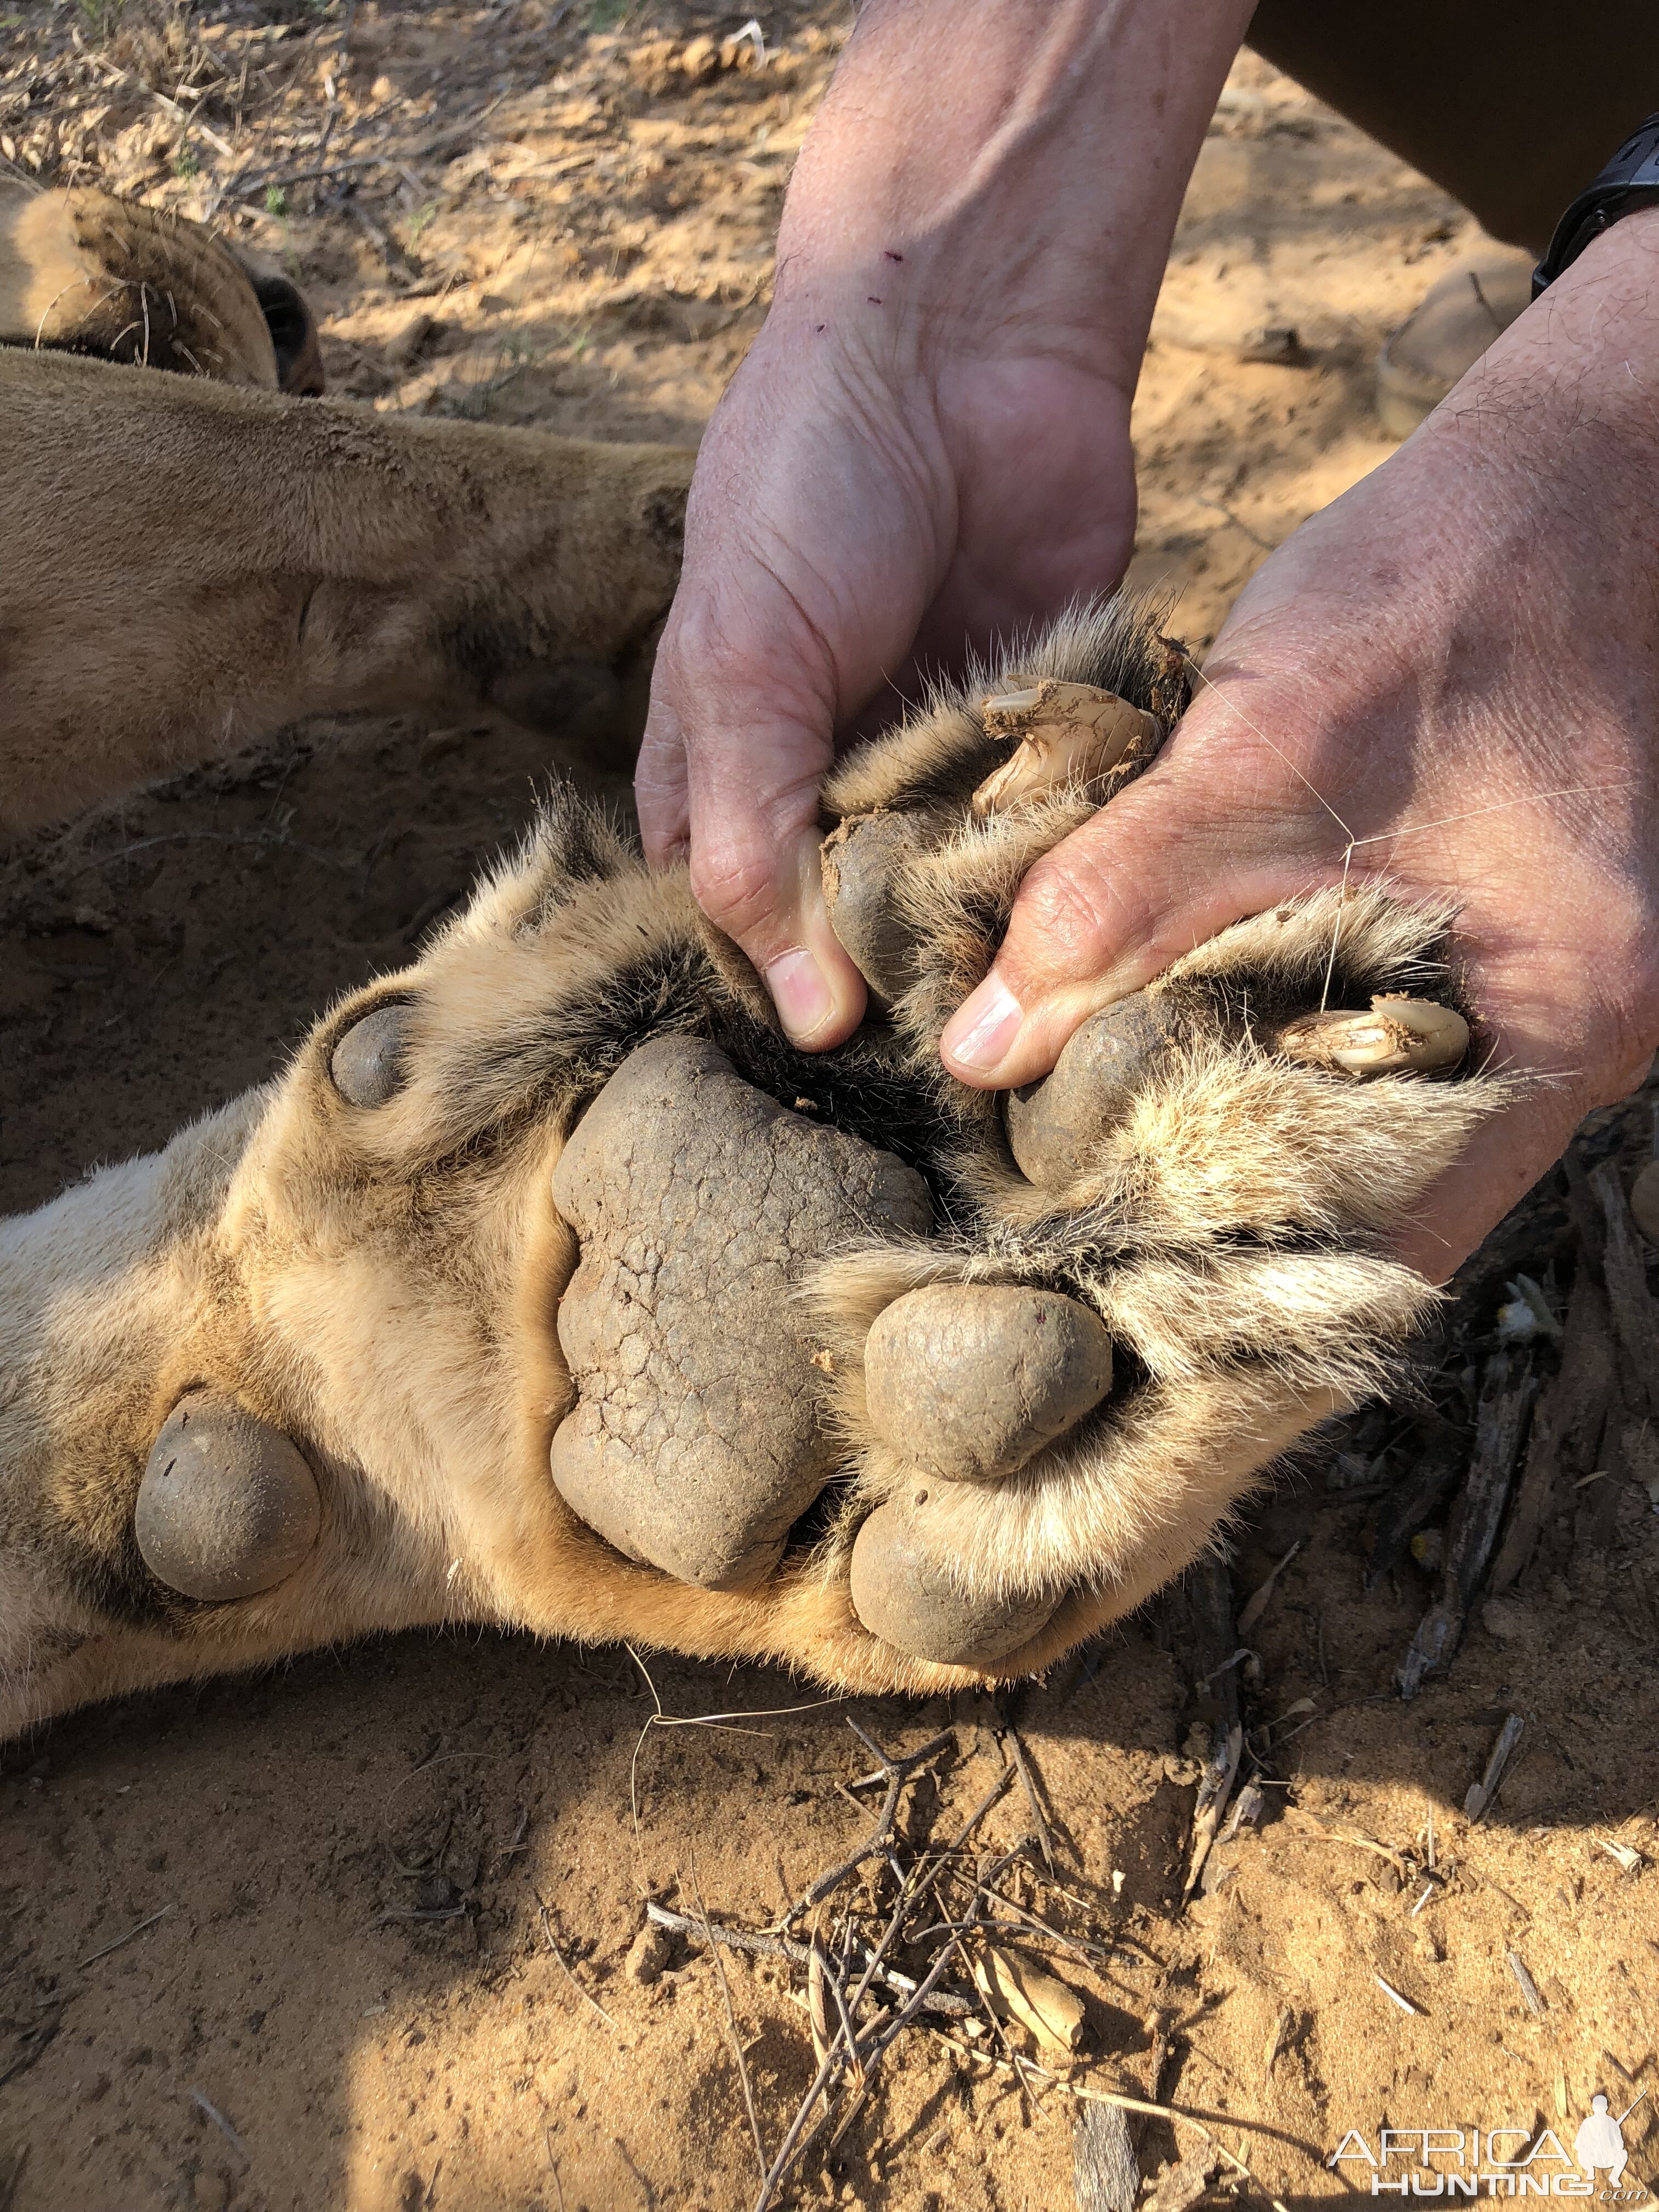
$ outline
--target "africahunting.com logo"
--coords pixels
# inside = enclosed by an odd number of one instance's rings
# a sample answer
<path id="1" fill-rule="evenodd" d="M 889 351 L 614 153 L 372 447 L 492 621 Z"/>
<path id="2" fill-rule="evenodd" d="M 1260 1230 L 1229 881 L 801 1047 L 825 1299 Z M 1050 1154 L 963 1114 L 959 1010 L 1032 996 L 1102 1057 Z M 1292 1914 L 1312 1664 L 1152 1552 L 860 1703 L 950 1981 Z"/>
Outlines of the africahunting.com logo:
<path id="1" fill-rule="evenodd" d="M 1429 2197 L 1493 2196 L 1584 2197 L 1634 2204 L 1651 2201 L 1645 2187 L 1625 2182 L 1628 2157 L 1622 2127 L 1647 2094 L 1645 2090 L 1622 2113 L 1613 2114 L 1607 2094 L 1596 2093 L 1568 2151 L 1554 2130 L 1527 2127 L 1382 2129 L 1374 2145 L 1358 2130 L 1349 2130 L 1326 2163 L 1361 2184 L 1368 2168 L 1370 2193 Z"/>

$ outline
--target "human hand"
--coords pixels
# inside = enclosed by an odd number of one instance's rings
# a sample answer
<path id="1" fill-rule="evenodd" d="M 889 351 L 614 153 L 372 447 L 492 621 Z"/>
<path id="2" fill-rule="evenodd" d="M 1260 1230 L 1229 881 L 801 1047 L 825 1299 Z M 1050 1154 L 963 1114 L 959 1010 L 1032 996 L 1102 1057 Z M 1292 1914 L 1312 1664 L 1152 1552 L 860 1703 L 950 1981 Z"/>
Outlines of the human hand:
<path id="1" fill-rule="evenodd" d="M 908 373 L 788 327 L 763 335 L 720 408 L 701 453 L 688 516 L 684 579 L 662 644 L 639 781 L 641 814 L 653 860 L 671 857 L 690 832 L 693 887 L 704 910 L 751 954 L 797 1042 L 828 1046 L 850 1032 L 864 1011 L 863 981 L 830 932 L 819 888 L 818 788 L 834 757 L 836 733 L 910 663 L 959 664 L 966 647 L 1116 582 L 1133 544 L 1135 485 L 1127 431 L 1129 390 L 1059 361 L 1003 357 L 932 363 Z"/>
<path id="2" fill-rule="evenodd" d="M 1429 1199 L 1402 1254 L 1425 1274 L 1443 1279 L 1561 1152 L 1583 1114 L 1638 1083 L 1659 1039 L 1659 829 L 1655 733 L 1659 728 L 1659 619 L 1651 579 L 1659 477 L 1659 216 L 1644 215 L 1610 231 L 1512 330 L 1399 453 L 1297 533 L 1248 586 L 1208 659 L 1206 687 L 1154 768 L 1030 876 L 992 974 L 957 1012 L 941 1041 L 946 1066 L 984 1087 L 1025 1084 L 1048 1070 L 1077 1024 L 1235 920 L 1314 885 L 1382 875 L 1403 896 L 1458 902 L 1458 935 L 1495 1061 L 1538 1079 L 1477 1138 L 1466 1161 Z"/>
<path id="3" fill-rule="evenodd" d="M 1117 582 L 1132 547 L 1135 506 L 1127 410 L 1180 192 L 1249 10 L 1234 0 L 869 0 L 797 170 L 779 237 L 777 296 L 767 323 L 708 428 L 690 499 L 683 582 L 659 650 L 636 789 L 648 857 L 659 864 L 689 849 L 693 885 L 703 909 L 750 955 L 795 1042 L 818 1049 L 850 1034 L 864 1008 L 864 983 L 830 932 L 820 890 L 817 793 L 838 736 L 889 683 L 909 689 L 919 666 L 958 667 L 969 650 Z"/>

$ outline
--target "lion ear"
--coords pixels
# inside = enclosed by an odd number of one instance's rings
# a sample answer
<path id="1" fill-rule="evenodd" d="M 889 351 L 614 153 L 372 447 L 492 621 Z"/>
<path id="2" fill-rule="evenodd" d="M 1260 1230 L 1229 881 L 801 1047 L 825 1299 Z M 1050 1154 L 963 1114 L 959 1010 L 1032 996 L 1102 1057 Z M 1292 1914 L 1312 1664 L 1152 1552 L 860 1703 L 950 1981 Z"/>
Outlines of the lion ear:
<path id="1" fill-rule="evenodd" d="M 279 390 L 295 396 L 319 396 L 325 391 L 325 376 L 316 321 L 302 292 L 285 276 L 260 257 L 237 253 L 253 289 L 275 349 Z"/>

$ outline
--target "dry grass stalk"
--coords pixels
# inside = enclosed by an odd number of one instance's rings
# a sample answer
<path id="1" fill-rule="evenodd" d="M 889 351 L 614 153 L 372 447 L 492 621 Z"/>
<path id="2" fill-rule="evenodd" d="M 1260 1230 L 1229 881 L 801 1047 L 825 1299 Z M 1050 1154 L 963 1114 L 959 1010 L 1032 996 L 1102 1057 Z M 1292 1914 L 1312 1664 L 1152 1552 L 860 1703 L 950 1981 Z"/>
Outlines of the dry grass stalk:
<path id="1" fill-rule="evenodd" d="M 1278 1578 L 1303 1546 L 1299 1540 L 1292 1544 L 1252 1595 L 1238 1615 L 1236 1632 L 1242 1639 L 1248 1637 L 1265 1612 Z"/>
<path id="2" fill-rule="evenodd" d="M 1471 1607 L 1491 1562 L 1537 1387 L 1529 1360 L 1500 1351 L 1487 1360 L 1476 1412 L 1474 1450 L 1447 1547 L 1443 1594 L 1419 1624 L 1395 1679 L 1402 1698 L 1413 1697 L 1429 1675 L 1447 1667 L 1460 1645 Z"/>
<path id="3" fill-rule="evenodd" d="M 1033 1826 L 1046 1866 L 1052 1872 L 1054 1863 L 1053 1841 L 1047 1817 L 1042 1808 L 1024 1748 L 1017 1729 L 1010 1723 L 1001 1734 L 1005 1755 L 1011 1758 L 1014 1772 L 1018 1775 L 1030 1813 Z"/>
<path id="4" fill-rule="evenodd" d="M 606 2026 L 615 2032 L 617 2025 L 611 2015 L 605 2009 L 580 1981 L 552 1934 L 550 1906 L 538 1896 L 539 1917 L 547 1948 L 580 1996 Z"/>
<path id="5" fill-rule="evenodd" d="M 1319 1820 L 1316 1815 L 1296 1808 L 1287 1808 L 1287 1820 L 1293 1820 L 1297 1825 L 1285 1839 L 1288 1840 L 1330 1841 L 1360 1849 L 1382 1858 L 1395 1868 L 1403 1883 L 1411 1879 L 1413 1869 L 1405 1855 L 1352 1828 L 1336 1828 Z"/>
<path id="6" fill-rule="evenodd" d="M 1480 1778 L 1466 1795 L 1464 1812 L 1471 1822 L 1479 1822 L 1494 1801 L 1504 1775 L 1522 1740 L 1525 1727 L 1523 1717 L 1513 1714 L 1505 1718 Z"/>
<path id="7" fill-rule="evenodd" d="M 1540 1396 L 1510 1522 L 1494 1559 L 1488 1585 L 1497 1594 L 1510 1589 L 1528 1566 L 1565 1490 L 1595 1466 L 1614 1387 L 1611 1312 L 1589 1255 L 1581 1246 L 1577 1270 L 1568 1304 L 1559 1371 Z"/>
<path id="8" fill-rule="evenodd" d="M 1243 1750 L 1243 1725 L 1236 1724 L 1217 1743 L 1206 1765 L 1200 1786 L 1194 1815 L 1193 1844 L 1181 1902 L 1183 1910 L 1196 1890 L 1237 1777 Z"/>

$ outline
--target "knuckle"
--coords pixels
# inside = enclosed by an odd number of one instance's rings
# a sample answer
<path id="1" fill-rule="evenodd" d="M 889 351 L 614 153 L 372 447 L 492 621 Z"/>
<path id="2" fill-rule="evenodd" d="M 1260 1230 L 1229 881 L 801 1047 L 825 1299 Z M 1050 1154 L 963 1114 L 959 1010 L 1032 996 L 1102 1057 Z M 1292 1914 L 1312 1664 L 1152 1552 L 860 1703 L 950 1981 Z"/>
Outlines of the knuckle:
<path id="1" fill-rule="evenodd" d="M 1010 931 L 1010 951 L 1027 963 L 1040 962 L 1042 968 L 1069 978 L 1097 968 L 1109 951 L 1109 903 L 1099 872 L 1085 851 L 1068 849 L 1080 842 L 1074 837 L 1066 848 L 1045 857 L 1030 872 L 1020 891 Z"/>
<path id="2" fill-rule="evenodd" d="M 756 844 L 694 842 L 689 864 L 692 891 L 701 909 L 729 934 L 744 942 L 769 922 L 779 903 L 775 865 L 769 852 Z"/>

